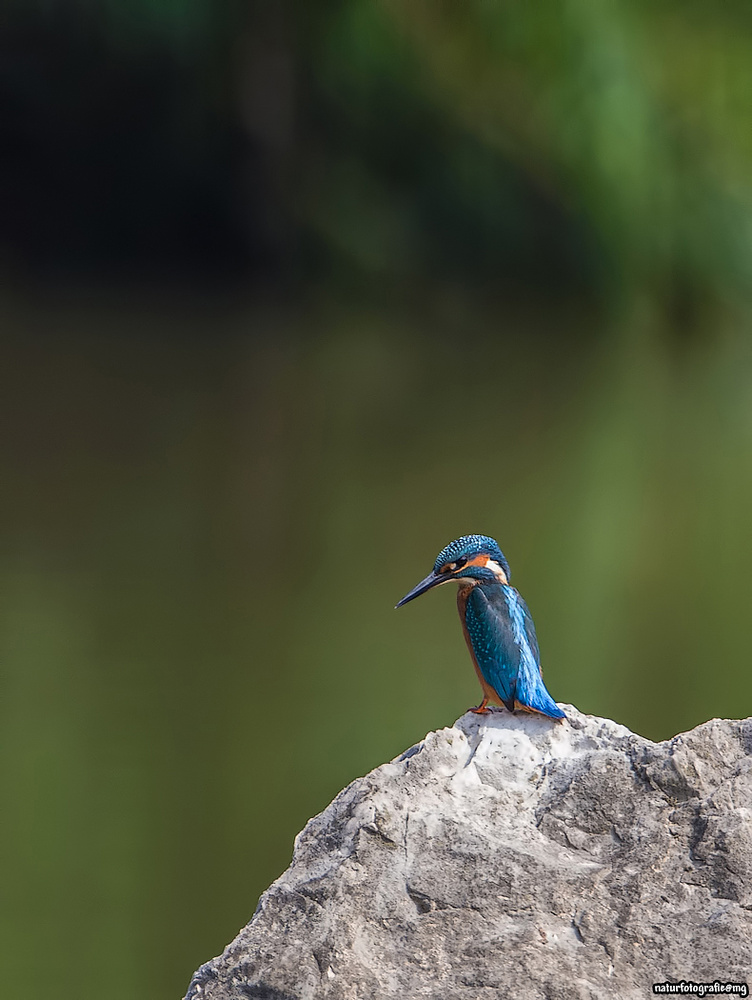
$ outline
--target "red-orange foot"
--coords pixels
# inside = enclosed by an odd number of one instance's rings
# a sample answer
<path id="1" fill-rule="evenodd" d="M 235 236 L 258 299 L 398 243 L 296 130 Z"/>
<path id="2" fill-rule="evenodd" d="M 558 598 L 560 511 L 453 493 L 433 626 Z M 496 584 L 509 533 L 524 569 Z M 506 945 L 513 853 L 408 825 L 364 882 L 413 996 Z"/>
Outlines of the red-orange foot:
<path id="1" fill-rule="evenodd" d="M 491 710 L 486 707 L 488 703 L 488 699 L 489 698 L 485 697 L 479 706 L 470 708 L 469 711 L 475 714 L 489 714 Z"/>

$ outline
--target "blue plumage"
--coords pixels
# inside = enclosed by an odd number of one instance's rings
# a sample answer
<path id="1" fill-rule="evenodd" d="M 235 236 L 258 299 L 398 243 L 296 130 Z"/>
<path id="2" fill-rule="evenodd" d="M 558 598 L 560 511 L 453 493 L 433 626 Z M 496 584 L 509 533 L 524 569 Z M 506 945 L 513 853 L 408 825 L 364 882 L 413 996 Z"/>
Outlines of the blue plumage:
<path id="1" fill-rule="evenodd" d="M 465 603 L 465 624 L 471 650 L 483 678 L 510 710 L 514 710 L 516 704 L 559 719 L 565 716 L 547 692 L 541 676 L 539 651 L 533 622 L 526 604 L 515 589 L 507 585 L 482 583 L 472 588 Z"/>
<path id="2" fill-rule="evenodd" d="M 484 699 L 475 711 L 484 713 L 489 700 L 503 704 L 511 711 L 520 709 L 537 712 L 555 719 L 565 718 L 543 684 L 537 639 L 531 615 L 523 599 L 509 583 L 509 566 L 497 543 L 489 536 L 469 535 L 456 540 L 444 548 L 437 559 L 432 573 L 399 602 L 398 607 L 434 587 L 453 580 L 459 583 L 458 607 L 465 635 L 484 693 Z"/>

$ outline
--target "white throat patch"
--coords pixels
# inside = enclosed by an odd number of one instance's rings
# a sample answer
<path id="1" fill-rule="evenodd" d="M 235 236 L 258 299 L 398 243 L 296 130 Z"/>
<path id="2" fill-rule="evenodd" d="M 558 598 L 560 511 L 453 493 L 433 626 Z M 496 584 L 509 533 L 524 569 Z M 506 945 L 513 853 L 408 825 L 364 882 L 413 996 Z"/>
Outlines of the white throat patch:
<path id="1" fill-rule="evenodd" d="M 497 579 L 500 583 L 507 584 L 508 580 L 505 571 L 499 563 L 489 558 L 485 566 L 492 571 Z"/>

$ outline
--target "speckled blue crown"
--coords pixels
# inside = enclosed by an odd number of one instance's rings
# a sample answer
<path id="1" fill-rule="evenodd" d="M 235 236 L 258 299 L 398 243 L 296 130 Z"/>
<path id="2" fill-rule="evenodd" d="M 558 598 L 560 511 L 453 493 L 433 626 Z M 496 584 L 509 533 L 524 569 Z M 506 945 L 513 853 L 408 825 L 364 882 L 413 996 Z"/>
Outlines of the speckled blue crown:
<path id="1" fill-rule="evenodd" d="M 481 553 L 486 554 L 503 568 L 508 580 L 510 579 L 510 573 L 509 566 L 504 555 L 495 540 L 491 537 L 477 534 L 472 534 L 458 538 L 447 545 L 439 554 L 435 563 L 434 569 L 437 573 L 441 566 L 448 562 L 452 562 L 464 556 L 470 558 Z"/>

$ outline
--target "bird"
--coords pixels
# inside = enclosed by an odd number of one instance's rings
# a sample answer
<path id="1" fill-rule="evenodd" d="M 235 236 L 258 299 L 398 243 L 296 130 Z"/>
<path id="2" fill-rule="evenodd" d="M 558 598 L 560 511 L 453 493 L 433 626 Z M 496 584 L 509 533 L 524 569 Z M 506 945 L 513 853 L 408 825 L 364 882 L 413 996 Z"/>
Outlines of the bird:
<path id="1" fill-rule="evenodd" d="M 542 678 L 539 649 L 532 617 L 521 595 L 510 583 L 510 567 L 497 542 L 487 535 L 469 534 L 454 540 L 442 549 L 430 574 L 405 595 L 395 607 L 399 608 L 435 587 L 454 581 L 459 584 L 457 603 L 464 634 L 483 692 L 482 703 L 469 710 L 481 715 L 489 712 L 488 702 L 504 705 L 511 713 L 519 710 L 536 713 L 558 720 L 567 718 L 547 690 Z"/>

